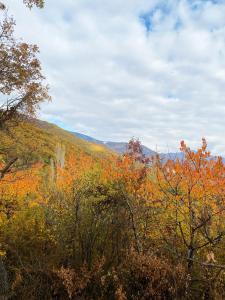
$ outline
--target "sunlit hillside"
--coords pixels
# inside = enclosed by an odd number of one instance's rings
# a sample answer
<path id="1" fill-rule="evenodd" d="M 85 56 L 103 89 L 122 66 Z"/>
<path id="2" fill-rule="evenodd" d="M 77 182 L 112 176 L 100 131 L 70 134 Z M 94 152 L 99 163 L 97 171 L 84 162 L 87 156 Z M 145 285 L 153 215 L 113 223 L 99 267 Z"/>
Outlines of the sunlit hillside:
<path id="1" fill-rule="evenodd" d="M 43 161 L 47 163 L 56 156 L 57 148 L 59 145 L 65 147 L 65 151 L 75 155 L 84 154 L 88 156 L 91 156 L 96 159 L 106 157 L 110 155 L 116 155 L 102 145 L 98 145 L 94 143 L 88 142 L 81 139 L 53 124 L 37 120 L 32 120 L 30 121 L 24 121 L 16 126 L 9 126 L 8 131 L 0 131 L 1 148 L 2 152 L 9 158 L 13 158 L 17 156 L 20 158 L 27 159 L 34 161 Z"/>

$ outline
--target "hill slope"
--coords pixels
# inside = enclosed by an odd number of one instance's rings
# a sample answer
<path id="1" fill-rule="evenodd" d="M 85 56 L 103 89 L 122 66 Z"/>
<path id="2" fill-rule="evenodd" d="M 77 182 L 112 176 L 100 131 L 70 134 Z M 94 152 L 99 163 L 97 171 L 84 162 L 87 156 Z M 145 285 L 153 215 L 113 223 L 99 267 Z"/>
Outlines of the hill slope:
<path id="1" fill-rule="evenodd" d="M 31 121 L 24 121 L 17 126 L 11 127 L 6 131 L 0 130 L 0 137 L 1 142 L 0 147 L 0 158 L 4 159 L 4 160 L 12 158 L 16 156 L 24 158 L 22 160 L 42 161 L 49 162 L 51 157 L 55 157 L 57 145 L 63 145 L 67 152 L 71 152 L 76 154 L 82 153 L 97 159 L 99 158 L 106 157 L 113 153 L 103 145 L 99 145 L 95 143 L 91 143 L 81 139 L 53 124 L 38 120 L 33 120 Z"/>

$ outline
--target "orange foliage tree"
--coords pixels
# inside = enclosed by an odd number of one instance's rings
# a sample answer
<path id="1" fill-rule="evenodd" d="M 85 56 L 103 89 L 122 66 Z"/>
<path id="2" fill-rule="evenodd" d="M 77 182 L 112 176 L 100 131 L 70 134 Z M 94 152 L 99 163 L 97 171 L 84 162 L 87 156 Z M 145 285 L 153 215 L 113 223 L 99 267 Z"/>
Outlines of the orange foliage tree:
<path id="1" fill-rule="evenodd" d="M 197 254 L 212 252 L 224 237 L 225 233 L 224 219 L 225 207 L 225 167 L 221 158 L 212 158 L 207 150 L 207 144 L 205 139 L 203 139 L 201 148 L 196 151 L 190 150 L 182 140 L 181 145 L 181 150 L 184 155 L 183 159 L 174 161 L 170 160 L 163 165 L 158 161 L 155 167 L 156 173 L 157 197 L 161 197 L 161 203 L 164 210 L 164 221 L 161 232 L 164 239 L 167 243 L 172 251 L 180 250 L 179 245 L 184 252 L 188 263 L 189 270 L 195 261 Z"/>

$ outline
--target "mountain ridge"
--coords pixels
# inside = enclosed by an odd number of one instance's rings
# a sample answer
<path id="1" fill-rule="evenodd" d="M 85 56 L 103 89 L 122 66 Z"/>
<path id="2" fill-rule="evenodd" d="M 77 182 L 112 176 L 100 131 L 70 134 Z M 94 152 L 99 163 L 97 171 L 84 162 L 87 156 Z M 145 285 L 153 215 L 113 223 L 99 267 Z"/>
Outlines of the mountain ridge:
<path id="1" fill-rule="evenodd" d="M 113 151 L 114 151 L 119 154 L 124 154 L 122 153 L 126 152 L 128 144 L 127 142 L 121 142 L 105 141 L 99 140 L 87 135 L 77 132 L 71 132 L 71 133 L 80 138 L 90 142 L 98 144 L 103 145 Z M 146 145 L 142 145 L 143 153 L 144 151 L 145 156 L 154 156 L 158 153 L 145 146 Z"/>
<path id="2" fill-rule="evenodd" d="M 71 133 L 80 138 L 89 142 L 90 142 L 106 146 L 109 149 L 119 154 L 122 154 L 126 152 L 128 144 L 127 142 L 121 142 L 103 141 L 99 140 L 87 135 L 77 132 L 71 132 Z M 181 152 L 158 153 L 144 145 L 142 145 L 143 153 L 148 157 L 156 156 L 158 154 L 160 157 L 162 161 L 166 161 L 170 159 L 173 160 L 177 159 L 177 158 L 181 160 L 184 158 L 184 154 Z"/>
<path id="3" fill-rule="evenodd" d="M 127 142 L 120 142 L 102 141 L 89 136 L 81 133 L 75 132 L 70 132 L 74 135 L 82 139 L 92 143 L 96 143 L 102 145 L 115 152 L 119 154 L 122 154 L 126 152 L 128 144 Z M 184 158 L 184 153 L 180 151 L 177 152 L 159 153 L 151 149 L 144 145 L 142 145 L 143 153 L 144 153 L 146 157 L 153 157 L 157 155 L 159 155 L 160 159 L 164 163 L 169 160 L 171 160 L 175 161 L 176 159 L 181 160 L 185 159 Z M 212 159 L 216 159 L 218 156 L 213 155 L 209 158 Z M 224 162 L 225 164 L 225 158 L 221 156 Z"/>

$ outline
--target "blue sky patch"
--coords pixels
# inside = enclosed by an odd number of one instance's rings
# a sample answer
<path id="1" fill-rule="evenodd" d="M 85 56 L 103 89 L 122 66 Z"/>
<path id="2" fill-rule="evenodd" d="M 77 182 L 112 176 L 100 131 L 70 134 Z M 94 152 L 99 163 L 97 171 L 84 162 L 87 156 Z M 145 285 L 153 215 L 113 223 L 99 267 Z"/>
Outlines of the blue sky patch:
<path id="1" fill-rule="evenodd" d="M 148 33 L 154 30 L 154 23 L 153 19 L 155 14 L 160 11 L 161 12 L 163 17 L 164 17 L 170 14 L 171 10 L 172 9 L 170 4 L 166 1 L 164 1 L 158 4 L 152 9 L 151 10 L 140 14 L 139 18 L 142 23 L 145 27 L 147 32 Z"/>

